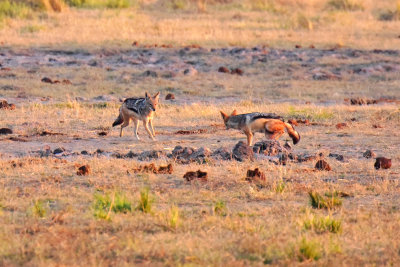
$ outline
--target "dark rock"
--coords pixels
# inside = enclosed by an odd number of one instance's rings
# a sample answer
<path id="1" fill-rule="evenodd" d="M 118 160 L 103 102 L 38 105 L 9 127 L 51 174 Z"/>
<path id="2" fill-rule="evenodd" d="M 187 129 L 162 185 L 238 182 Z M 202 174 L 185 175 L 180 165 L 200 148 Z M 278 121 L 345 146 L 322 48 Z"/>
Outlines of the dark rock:
<path id="1" fill-rule="evenodd" d="M 387 169 L 391 168 L 392 164 L 391 159 L 390 159 L 383 157 L 379 157 L 375 159 L 377 160 L 376 161 L 374 165 L 375 169 L 377 169 L 377 170 L 381 168 L 383 169 Z"/>
<path id="2" fill-rule="evenodd" d="M 77 173 L 77 175 L 81 176 L 85 176 L 90 174 L 91 173 L 91 169 L 89 165 L 84 165 L 80 167 L 79 166 Z"/>
<path id="3" fill-rule="evenodd" d="M 251 147 L 246 144 L 245 142 L 241 141 L 239 141 L 235 146 L 233 149 L 233 158 L 237 160 L 237 161 L 254 160 L 254 153 Z"/>
<path id="4" fill-rule="evenodd" d="M 100 149 L 97 149 L 95 152 L 96 154 L 100 154 L 104 153 L 104 150 Z"/>
<path id="5" fill-rule="evenodd" d="M 239 68 L 236 68 L 231 70 L 231 74 L 236 74 L 241 76 L 245 73 L 244 72 L 243 70 Z"/>
<path id="6" fill-rule="evenodd" d="M 138 154 L 131 151 L 130 151 L 123 157 L 128 158 L 133 158 L 138 156 Z"/>
<path id="7" fill-rule="evenodd" d="M 168 93 L 165 98 L 165 100 L 171 100 L 175 99 L 175 95 L 172 93 Z"/>
<path id="8" fill-rule="evenodd" d="M 331 168 L 329 164 L 324 160 L 320 159 L 321 160 L 318 160 L 315 166 L 316 169 L 318 170 L 331 171 Z"/>
<path id="9" fill-rule="evenodd" d="M 0 131 L 0 135 L 4 135 L 11 134 L 14 132 L 10 129 L 8 128 L 1 128 Z"/>
<path id="10" fill-rule="evenodd" d="M 264 181 L 266 180 L 265 176 L 266 175 L 262 172 L 257 168 L 256 168 L 253 170 L 249 169 L 247 172 L 246 179 L 244 180 L 251 182 L 260 181 Z"/>
<path id="11" fill-rule="evenodd" d="M 227 67 L 221 66 L 220 68 L 219 66 L 218 72 L 226 73 L 230 73 L 230 71 Z"/>
<path id="12" fill-rule="evenodd" d="M 211 151 L 207 148 L 202 147 L 198 149 L 195 149 L 190 147 L 186 147 L 176 146 L 169 156 L 171 157 L 178 162 L 183 164 L 187 164 L 193 162 L 201 163 L 205 163 L 206 159 L 207 158 L 211 155 Z"/>
<path id="13" fill-rule="evenodd" d="M 347 128 L 348 126 L 348 124 L 346 123 L 338 123 L 337 125 L 336 123 L 336 128 L 339 129 Z"/>
<path id="14" fill-rule="evenodd" d="M 0 100 L 0 109 L 10 110 L 14 110 L 15 109 L 15 105 L 13 104 L 9 104 L 6 100 L 2 99 L 4 100 Z"/>
<path id="15" fill-rule="evenodd" d="M 158 76 L 157 72 L 149 70 L 147 70 L 141 75 L 145 77 L 150 77 L 157 78 Z"/>
<path id="16" fill-rule="evenodd" d="M 53 154 L 59 154 L 64 152 L 66 150 L 62 147 L 58 147 L 60 148 L 56 148 L 53 152 Z"/>
<path id="17" fill-rule="evenodd" d="M 281 153 L 285 153 L 288 154 L 289 150 L 280 144 L 280 142 L 276 140 L 266 140 L 255 143 L 253 147 L 253 152 L 255 153 L 262 154 L 268 156 L 275 156 Z"/>
<path id="18" fill-rule="evenodd" d="M 200 170 L 199 170 L 195 172 L 192 171 L 185 173 L 186 174 L 182 177 L 184 178 L 188 181 L 191 181 L 195 179 L 199 179 L 203 181 L 207 181 L 208 176 L 207 172 L 204 172 Z"/>
<path id="19" fill-rule="evenodd" d="M 327 156 L 332 157 L 339 161 L 343 162 L 344 160 L 344 156 L 340 154 L 331 153 Z"/>
<path id="20" fill-rule="evenodd" d="M 81 155 L 89 155 L 88 151 L 84 150 L 82 152 L 81 150 Z"/>
<path id="21" fill-rule="evenodd" d="M 104 131 L 102 131 L 97 134 L 100 136 L 106 136 L 108 133 Z"/>
<path id="22" fill-rule="evenodd" d="M 228 150 L 230 149 L 224 147 L 220 147 L 211 154 L 211 157 L 217 160 L 232 160 L 233 155 L 231 150 Z"/>
<path id="23" fill-rule="evenodd" d="M 371 150 L 367 150 L 363 153 L 363 157 L 368 158 L 366 159 L 371 158 L 377 157 L 376 156 L 376 154 Z"/>
<path id="24" fill-rule="evenodd" d="M 53 82 L 50 78 L 46 77 L 42 78 L 41 81 L 45 83 L 49 83 L 52 84 Z"/>
<path id="25" fill-rule="evenodd" d="M 351 98 L 350 101 L 351 105 L 366 105 L 377 104 L 378 102 L 378 100 L 362 98 L 358 97 L 359 98 Z"/>
<path id="26" fill-rule="evenodd" d="M 165 156 L 166 155 L 164 151 L 156 150 L 152 150 L 150 151 L 145 151 L 139 154 L 138 156 L 138 160 L 143 161 L 147 161 L 155 159 L 158 159 Z"/>

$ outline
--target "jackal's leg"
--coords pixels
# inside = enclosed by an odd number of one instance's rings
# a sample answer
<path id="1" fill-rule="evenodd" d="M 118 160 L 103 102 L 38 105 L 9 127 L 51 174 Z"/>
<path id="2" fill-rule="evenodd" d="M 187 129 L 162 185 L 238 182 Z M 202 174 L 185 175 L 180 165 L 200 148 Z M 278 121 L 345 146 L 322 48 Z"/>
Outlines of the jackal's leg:
<path id="1" fill-rule="evenodd" d="M 155 134 L 154 128 L 152 123 L 152 119 L 150 120 L 149 121 L 150 127 L 153 137 L 157 136 Z"/>
<path id="2" fill-rule="evenodd" d="M 156 140 L 155 139 L 150 131 L 149 127 L 148 126 L 149 121 L 147 120 L 143 120 L 143 123 L 146 130 L 152 140 Z"/>
<path id="3" fill-rule="evenodd" d="M 137 140 L 141 140 L 140 139 L 138 135 L 138 133 L 139 121 L 137 120 L 133 120 L 134 124 L 134 128 L 135 138 L 136 136 Z"/>
<path id="4" fill-rule="evenodd" d="M 245 133 L 247 137 L 247 142 L 249 146 L 251 146 L 253 137 L 253 133 L 251 131 L 247 130 L 243 133 Z"/>
<path id="5" fill-rule="evenodd" d="M 125 119 L 124 117 L 124 121 L 122 125 L 121 124 L 120 137 L 124 136 L 123 135 L 123 128 L 127 127 L 129 124 L 129 118 Z"/>

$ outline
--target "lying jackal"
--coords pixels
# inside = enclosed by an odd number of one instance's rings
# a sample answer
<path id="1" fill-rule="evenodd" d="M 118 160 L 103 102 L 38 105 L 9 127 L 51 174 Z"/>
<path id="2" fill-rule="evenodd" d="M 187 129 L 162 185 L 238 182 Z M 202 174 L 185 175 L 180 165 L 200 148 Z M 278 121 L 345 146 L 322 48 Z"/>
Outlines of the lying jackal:
<path id="1" fill-rule="evenodd" d="M 122 123 L 121 127 L 120 136 L 122 137 L 123 128 L 128 127 L 131 118 L 133 120 L 135 127 L 135 135 L 138 141 L 139 139 L 137 132 L 138 132 L 139 120 L 143 121 L 144 126 L 151 139 L 155 141 L 155 133 L 152 122 L 153 116 L 158 104 L 159 100 L 159 92 L 152 97 L 146 91 L 145 98 L 129 98 L 125 99 L 125 100 L 120 108 L 120 112 L 118 117 L 112 125 L 113 127 Z M 149 123 L 151 130 L 151 132 L 148 126 Z"/>
<path id="2" fill-rule="evenodd" d="M 266 138 L 277 140 L 284 134 L 285 128 L 289 135 L 292 139 L 294 144 L 298 143 L 300 139 L 299 133 L 294 129 L 292 125 L 283 121 L 281 117 L 275 114 L 271 113 L 255 113 L 239 114 L 238 116 L 235 109 L 229 117 L 226 113 L 220 111 L 226 127 L 228 130 L 229 128 L 241 130 L 246 134 L 247 138 L 247 142 L 249 146 L 251 146 L 254 133 L 256 132 L 260 132 L 265 134 Z"/>

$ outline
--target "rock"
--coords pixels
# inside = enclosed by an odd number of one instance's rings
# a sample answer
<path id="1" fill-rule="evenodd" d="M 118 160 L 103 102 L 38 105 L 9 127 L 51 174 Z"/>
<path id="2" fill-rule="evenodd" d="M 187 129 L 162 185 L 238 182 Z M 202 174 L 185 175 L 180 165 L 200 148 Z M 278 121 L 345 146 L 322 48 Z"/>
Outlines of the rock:
<path id="1" fill-rule="evenodd" d="M 251 147 L 246 144 L 245 142 L 241 141 L 239 141 L 235 146 L 233 149 L 233 158 L 238 161 L 253 160 L 254 160 L 254 153 Z"/>
<path id="2" fill-rule="evenodd" d="M 185 75 L 190 76 L 194 76 L 198 74 L 198 72 L 195 68 L 191 67 L 186 69 L 183 71 L 184 76 Z"/>
<path id="3" fill-rule="evenodd" d="M 367 150 L 363 153 L 363 157 L 368 158 L 366 159 L 371 158 L 377 157 L 376 156 L 376 154 L 371 150 Z"/>
<path id="4" fill-rule="evenodd" d="M 45 83 L 49 83 L 52 84 L 53 82 L 50 78 L 46 77 L 42 78 L 41 81 Z"/>
<path id="5" fill-rule="evenodd" d="M 375 169 L 377 169 L 377 170 L 381 168 L 383 169 L 387 169 L 391 168 L 392 164 L 391 159 L 390 159 L 383 157 L 379 157 L 375 159 L 377 160 L 376 161 L 374 165 Z"/>
<path id="6" fill-rule="evenodd" d="M 88 151 L 84 150 L 82 152 L 81 150 L 81 155 L 89 155 Z"/>
<path id="7" fill-rule="evenodd" d="M 137 46 L 135 47 L 139 46 L 139 43 L 136 41 L 134 41 L 132 44 L 132 46 Z"/>
<path id="8" fill-rule="evenodd" d="M 228 150 L 230 149 L 224 147 L 220 147 L 211 154 L 211 157 L 217 160 L 232 160 L 233 155 L 231 150 Z"/>
<path id="9" fill-rule="evenodd" d="M 14 110 L 15 109 L 15 105 L 13 104 L 9 104 L 6 100 L 2 99 L 4 100 L 0 100 L 0 109 L 10 110 Z"/>
<path id="10" fill-rule="evenodd" d="M 378 102 L 378 100 L 362 98 L 358 97 L 359 98 L 351 98 L 350 101 L 351 105 L 366 105 L 377 104 Z"/>
<path id="11" fill-rule="evenodd" d="M 173 172 L 173 168 L 172 164 L 168 164 L 167 166 L 159 166 L 157 173 L 158 171 L 158 174 L 172 174 Z"/>
<path id="12" fill-rule="evenodd" d="M 321 160 L 318 160 L 315 166 L 315 169 L 319 170 L 330 171 L 331 171 L 331 168 L 329 164 L 324 160 L 320 159 Z"/>
<path id="13" fill-rule="evenodd" d="M 185 173 L 186 174 L 182 177 L 184 178 L 188 181 L 191 181 L 195 179 L 199 179 L 203 181 L 207 181 L 208 176 L 207 172 L 204 172 L 200 170 L 199 170 L 195 172 L 192 171 Z"/>
<path id="14" fill-rule="evenodd" d="M 80 167 L 79 166 L 77 173 L 77 175 L 81 176 L 85 176 L 90 174 L 91 173 L 91 169 L 89 165 L 84 165 Z"/>
<path id="15" fill-rule="evenodd" d="M 71 81 L 67 79 L 63 79 L 62 82 L 62 84 L 66 85 L 70 85 L 73 83 Z"/>
<path id="16" fill-rule="evenodd" d="M 201 163 L 205 163 L 206 159 L 207 158 L 211 155 L 211 151 L 207 148 L 202 147 L 196 150 L 196 149 L 190 147 L 186 147 L 176 146 L 169 156 L 173 158 L 178 162 L 183 164 L 187 164 L 193 162 Z"/>
<path id="17" fill-rule="evenodd" d="M 59 154 L 64 152 L 65 150 L 65 148 L 61 147 L 57 148 L 53 151 L 53 154 Z"/>
<path id="18" fill-rule="evenodd" d="M 337 129 L 342 129 L 348 127 L 348 124 L 346 123 L 340 123 L 336 124 L 336 126 Z"/>
<path id="19" fill-rule="evenodd" d="M 305 162 L 317 159 L 317 155 L 315 154 L 310 154 L 304 153 L 306 154 L 297 155 L 297 160 L 299 163 L 304 162 Z"/>
<path id="20" fill-rule="evenodd" d="M 245 180 L 250 182 L 259 181 L 264 181 L 266 180 L 265 175 L 263 172 L 259 171 L 258 167 L 253 170 L 250 169 L 247 171 L 247 175 Z"/>
<path id="21" fill-rule="evenodd" d="M 156 150 L 152 150 L 150 151 L 145 151 L 139 154 L 138 156 L 138 160 L 143 161 L 147 161 L 155 159 L 158 159 L 165 156 L 166 155 L 164 151 Z"/>
<path id="22" fill-rule="evenodd" d="M 150 77 L 157 78 L 158 76 L 157 72 L 149 70 L 147 70 L 141 75 L 145 77 Z"/>
<path id="23" fill-rule="evenodd" d="M 102 131 L 97 134 L 100 136 L 106 136 L 108 133 L 104 131 Z"/>
<path id="24" fill-rule="evenodd" d="M 8 128 L 1 128 L 0 131 L 0 135 L 4 135 L 11 134 L 14 132 L 10 129 Z"/>
<path id="25" fill-rule="evenodd" d="M 298 49 L 302 48 L 302 46 L 298 44 L 297 45 L 296 43 L 295 48 Z"/>
<path id="26" fill-rule="evenodd" d="M 245 73 L 244 72 L 243 70 L 239 68 L 236 68 L 231 70 L 231 74 L 236 74 L 241 76 Z"/>
<path id="27" fill-rule="evenodd" d="M 175 95 L 172 93 L 168 93 L 165 98 L 165 100 L 171 100 L 175 99 Z"/>
<path id="28" fill-rule="evenodd" d="M 340 154 L 331 153 L 327 156 L 330 157 L 332 157 L 339 161 L 343 162 L 344 160 L 344 156 Z"/>
<path id="29" fill-rule="evenodd" d="M 220 68 L 219 66 L 218 72 L 226 73 L 230 73 L 230 71 L 227 67 L 221 66 Z"/>
<path id="30" fill-rule="evenodd" d="M 133 158 L 138 156 L 138 154 L 131 151 L 129 151 L 125 156 L 124 154 L 124 158 Z"/>
<path id="31" fill-rule="evenodd" d="M 266 140 L 255 143 L 253 147 L 253 152 L 255 153 L 262 154 L 268 156 L 275 156 L 281 153 L 285 153 L 288 154 L 289 150 L 281 145 L 279 141 L 275 140 Z"/>

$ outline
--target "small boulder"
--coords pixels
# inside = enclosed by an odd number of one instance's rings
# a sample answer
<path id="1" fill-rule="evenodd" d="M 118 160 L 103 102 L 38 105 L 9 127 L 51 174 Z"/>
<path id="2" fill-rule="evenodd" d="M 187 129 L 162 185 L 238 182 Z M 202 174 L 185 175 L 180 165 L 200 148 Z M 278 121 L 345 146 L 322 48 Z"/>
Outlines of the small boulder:
<path id="1" fill-rule="evenodd" d="M 377 160 L 376 161 L 374 165 L 375 169 L 377 169 L 377 170 L 381 168 L 383 169 L 387 169 L 391 168 L 392 164 L 391 159 L 390 159 L 383 157 L 379 157 L 375 159 Z"/>
<path id="2" fill-rule="evenodd" d="M 14 132 L 10 129 L 8 128 L 1 128 L 0 131 L 0 135 L 4 135 L 11 134 Z"/>
<path id="3" fill-rule="evenodd" d="M 236 68 L 231 70 L 231 74 L 234 74 L 242 76 L 244 73 L 244 71 L 243 70 L 239 68 Z"/>
<path id="4" fill-rule="evenodd" d="M 230 73 L 230 71 L 227 67 L 221 66 L 220 68 L 219 66 L 218 72 L 225 73 Z"/>
<path id="5" fill-rule="evenodd" d="M 81 176 L 85 176 L 90 174 L 91 173 L 91 169 L 89 165 L 84 165 L 80 167 L 79 166 L 77 173 L 77 175 Z"/>
<path id="6" fill-rule="evenodd" d="M 168 93 L 165 98 L 165 100 L 171 100 L 175 99 L 175 95 L 172 93 Z"/>
<path id="7" fill-rule="evenodd" d="M 268 156 L 275 156 L 281 153 L 285 153 L 288 154 L 289 150 L 285 147 L 281 145 L 279 141 L 275 140 L 266 140 L 255 143 L 253 147 L 253 152 L 258 154 L 262 154 Z"/>
<path id="8" fill-rule="evenodd" d="M 233 149 L 233 158 L 237 160 L 237 161 L 254 160 L 254 154 L 253 149 L 244 142 L 243 141 L 239 141 L 235 146 Z"/>
<path id="9" fill-rule="evenodd" d="M 42 78 L 41 81 L 45 83 L 49 83 L 52 84 L 53 82 L 50 78 L 46 77 Z"/>
<path id="10" fill-rule="evenodd" d="M 315 169 L 320 170 L 327 171 L 331 171 L 331 168 L 329 164 L 324 160 L 320 159 L 321 160 L 318 160 L 315 166 Z"/>
<path id="11" fill-rule="evenodd" d="M 348 124 L 346 123 L 338 123 L 337 125 L 336 123 L 336 128 L 339 129 L 347 128 L 348 126 Z"/>
<path id="12" fill-rule="evenodd" d="M 247 175 L 245 180 L 250 182 L 259 181 L 264 181 L 266 180 L 265 176 L 266 175 L 262 172 L 257 168 L 256 168 L 253 170 L 249 169 L 247 172 Z"/>
<path id="13" fill-rule="evenodd" d="M 99 134 L 97 135 L 102 136 L 106 136 L 108 133 L 104 131 L 102 131 L 97 133 Z"/>
<path id="14" fill-rule="evenodd" d="M 204 172 L 200 170 L 199 170 L 195 172 L 192 171 L 185 173 L 186 174 L 182 177 L 188 181 L 191 181 L 195 179 L 199 179 L 203 181 L 207 181 L 208 176 L 207 172 Z"/>
<path id="15" fill-rule="evenodd" d="M 212 153 L 211 157 L 217 160 L 232 160 L 233 154 L 232 156 L 232 151 L 227 148 L 223 147 L 220 147 Z"/>
<path id="16" fill-rule="evenodd" d="M 60 148 L 56 148 L 53 152 L 53 154 L 59 154 L 64 152 L 66 150 L 62 147 L 58 147 Z"/>

